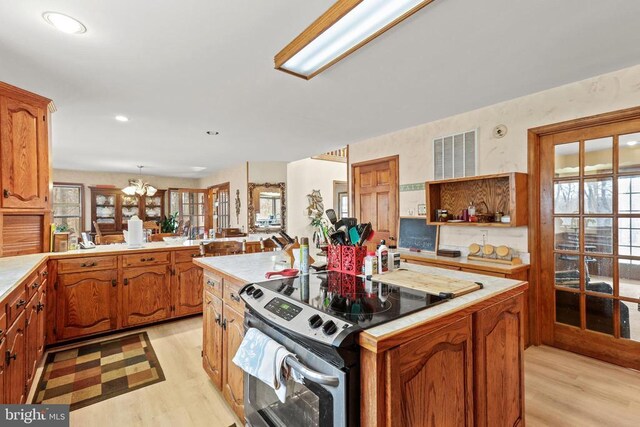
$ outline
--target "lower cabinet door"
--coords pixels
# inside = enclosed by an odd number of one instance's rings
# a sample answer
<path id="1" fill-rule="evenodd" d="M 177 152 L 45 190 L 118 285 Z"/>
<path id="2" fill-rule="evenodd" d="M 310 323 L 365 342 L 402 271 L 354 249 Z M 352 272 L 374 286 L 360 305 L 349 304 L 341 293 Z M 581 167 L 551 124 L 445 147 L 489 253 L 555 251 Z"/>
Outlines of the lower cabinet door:
<path id="1" fill-rule="evenodd" d="M 25 356 L 25 314 L 24 310 L 6 333 L 6 349 L 4 354 L 5 362 L 5 398 L 7 404 L 20 404 L 24 403 L 26 399 Z"/>
<path id="2" fill-rule="evenodd" d="M 391 414 L 391 426 L 473 426 L 473 376 L 471 318 L 467 317 L 459 321 L 394 348 L 387 352 L 387 377 L 389 381 L 387 414 Z"/>
<path id="3" fill-rule="evenodd" d="M 203 272 L 202 268 L 192 263 L 178 263 L 175 269 L 175 282 L 173 303 L 175 306 L 174 315 L 178 316 L 199 313 L 203 310 Z"/>
<path id="4" fill-rule="evenodd" d="M 204 292 L 203 323 L 203 367 L 217 388 L 222 391 L 222 377 L 223 335 L 222 320 L 223 305 L 222 300 L 210 292 Z"/>
<path id="5" fill-rule="evenodd" d="M 240 345 L 244 336 L 243 316 L 225 304 L 224 307 L 223 325 L 224 333 L 223 345 L 224 353 L 223 357 L 224 361 L 223 380 L 223 395 L 236 414 L 241 420 L 244 419 L 243 383 L 243 372 L 232 360 Z"/>
<path id="6" fill-rule="evenodd" d="M 106 270 L 81 273 L 62 274 L 58 276 L 58 288 L 56 298 L 56 337 L 61 340 L 113 330 L 117 327 L 117 270 Z"/>
<path id="7" fill-rule="evenodd" d="M 5 384 L 6 372 L 5 366 L 6 362 L 6 338 L 2 338 L 0 341 L 0 356 L 1 354 L 0 361 L 0 404 L 6 404 Z"/>
<path id="8" fill-rule="evenodd" d="M 169 266 L 163 266 L 132 268 L 124 268 L 123 273 L 122 323 L 124 327 L 139 325 L 170 318 L 171 312 L 170 285 L 171 278 Z"/>
<path id="9" fill-rule="evenodd" d="M 25 352 L 26 374 L 26 381 L 27 387 L 31 385 L 36 370 L 38 358 L 38 311 L 39 295 L 35 294 L 28 303 L 25 310 L 26 319 L 25 324 Z"/>
<path id="10" fill-rule="evenodd" d="M 474 345 L 475 409 L 477 426 L 516 426 L 524 424 L 524 379 L 523 375 L 524 341 L 523 295 L 518 295 L 473 314 L 474 316 Z"/>
<path id="11" fill-rule="evenodd" d="M 38 295 L 37 316 L 37 340 L 36 344 L 37 350 L 37 360 L 40 360 L 44 354 L 46 335 L 46 318 L 47 312 L 45 311 L 46 307 L 45 305 L 46 301 L 46 286 L 43 284 Z"/>

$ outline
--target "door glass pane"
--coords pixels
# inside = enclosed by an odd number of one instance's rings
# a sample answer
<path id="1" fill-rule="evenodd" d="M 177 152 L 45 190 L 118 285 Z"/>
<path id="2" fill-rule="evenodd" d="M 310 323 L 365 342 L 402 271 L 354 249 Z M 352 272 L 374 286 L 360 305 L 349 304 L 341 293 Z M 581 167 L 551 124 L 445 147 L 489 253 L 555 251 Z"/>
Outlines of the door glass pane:
<path id="1" fill-rule="evenodd" d="M 557 286 L 567 287 L 575 289 L 579 289 L 580 279 L 580 266 L 579 261 L 580 257 L 578 255 L 560 254 L 555 254 L 555 282 Z"/>
<path id="2" fill-rule="evenodd" d="M 590 295 L 586 295 L 586 325 L 587 329 L 607 334 L 613 335 L 613 314 L 614 300 L 609 298 L 603 298 Z"/>
<path id="3" fill-rule="evenodd" d="M 579 249 L 579 218 L 575 217 L 556 217 L 554 220 L 555 249 L 559 250 L 576 251 Z"/>
<path id="4" fill-rule="evenodd" d="M 567 181 L 565 182 L 558 182 L 554 184 L 554 210 L 556 214 L 575 214 L 579 213 L 579 185 L 578 181 Z"/>
<path id="5" fill-rule="evenodd" d="M 563 144 L 555 146 L 555 177 L 564 177 L 579 176 L 579 142 L 575 142 L 573 143 Z"/>
<path id="6" fill-rule="evenodd" d="M 607 138 L 602 138 L 585 141 L 585 152 L 584 156 L 585 160 L 584 171 L 584 175 L 588 175 L 608 173 L 612 173 L 613 169 L 613 137 L 605 137 Z"/>
<path id="7" fill-rule="evenodd" d="M 635 134 L 619 135 L 619 172 L 633 172 L 640 171 L 640 133 L 633 133 Z"/>
<path id="8" fill-rule="evenodd" d="M 580 315 L 580 295 L 577 293 L 556 290 L 556 322 L 557 322 L 574 326 L 579 327 L 581 326 Z"/>
<path id="9" fill-rule="evenodd" d="M 640 342 L 640 303 L 636 302 L 632 302 L 620 301 L 620 337 L 624 339 L 629 339 Z"/>
<path id="10" fill-rule="evenodd" d="M 613 197 L 612 178 L 607 178 L 605 179 L 584 179 L 584 209 L 585 213 L 605 214 L 613 212 L 612 203 Z"/>
<path id="11" fill-rule="evenodd" d="M 613 276 L 614 262 L 613 258 L 587 256 L 585 258 L 586 274 L 586 290 L 610 295 L 613 295 Z"/>
<path id="12" fill-rule="evenodd" d="M 640 302 L 640 260 L 620 259 L 618 260 L 619 270 L 619 295 L 623 297 L 636 299 Z M 640 313 L 638 313 L 639 317 Z"/>
<path id="13" fill-rule="evenodd" d="M 585 232 L 584 236 L 585 252 L 593 252 L 611 254 L 613 253 L 613 218 L 584 217 L 584 224 Z"/>
<path id="14" fill-rule="evenodd" d="M 634 214 L 632 213 L 640 214 L 640 176 L 631 176 L 629 177 L 620 177 L 618 180 L 618 210 L 620 214 Z"/>

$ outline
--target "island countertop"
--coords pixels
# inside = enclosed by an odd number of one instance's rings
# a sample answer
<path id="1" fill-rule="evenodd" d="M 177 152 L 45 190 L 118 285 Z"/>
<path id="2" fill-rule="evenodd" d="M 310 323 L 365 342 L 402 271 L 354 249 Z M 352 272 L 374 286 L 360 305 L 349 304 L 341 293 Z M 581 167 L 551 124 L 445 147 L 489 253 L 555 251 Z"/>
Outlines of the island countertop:
<path id="1" fill-rule="evenodd" d="M 365 330 L 361 338 L 368 338 L 377 341 L 401 331 L 456 312 L 509 291 L 518 292 L 524 291 L 528 286 L 527 282 L 434 267 L 403 263 L 400 267 L 413 271 L 439 275 L 451 278 L 482 283 L 484 288 L 447 301 L 446 303 L 431 307 L 383 324 Z M 243 283 L 250 283 L 264 281 L 266 272 L 285 268 L 278 262 L 281 256 L 276 252 L 241 255 L 199 258 L 194 260 L 196 264 L 206 269 L 210 269 L 231 277 Z"/>

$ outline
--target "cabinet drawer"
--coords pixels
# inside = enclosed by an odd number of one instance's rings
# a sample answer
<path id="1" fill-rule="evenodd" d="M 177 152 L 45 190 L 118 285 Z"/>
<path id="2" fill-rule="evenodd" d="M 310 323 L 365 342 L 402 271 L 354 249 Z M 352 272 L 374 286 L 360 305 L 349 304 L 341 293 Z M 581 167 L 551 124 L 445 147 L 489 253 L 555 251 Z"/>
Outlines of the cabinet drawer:
<path id="1" fill-rule="evenodd" d="M 41 277 L 40 274 L 35 274 L 31 279 L 26 282 L 27 300 L 29 300 L 32 296 L 36 294 L 42 283 Z"/>
<path id="2" fill-rule="evenodd" d="M 224 288 L 224 296 L 223 300 L 230 306 L 235 309 L 239 313 L 244 313 L 244 303 L 240 297 L 240 291 L 244 285 L 228 281 L 225 281 Z"/>
<path id="3" fill-rule="evenodd" d="M 134 267 L 149 266 L 166 264 L 170 264 L 170 252 L 153 252 L 151 253 L 143 253 L 127 255 L 123 255 L 123 267 Z"/>
<path id="4" fill-rule="evenodd" d="M 8 326 L 12 324 L 24 310 L 27 303 L 27 295 L 26 291 L 24 287 L 20 287 L 19 290 L 15 291 L 9 298 L 6 310 L 6 315 L 7 317 L 6 322 Z"/>
<path id="5" fill-rule="evenodd" d="M 199 257 L 200 253 L 199 248 L 194 248 L 191 250 L 185 250 L 175 251 L 175 263 L 190 262 L 192 262 L 193 258 Z"/>
<path id="6" fill-rule="evenodd" d="M 209 271 L 204 270 L 203 278 L 204 282 L 204 289 L 211 292 L 218 297 L 222 299 L 223 293 L 223 278 Z"/>
<path id="7" fill-rule="evenodd" d="M 75 272 L 80 272 L 96 270 L 113 269 L 117 269 L 117 257 L 113 256 L 98 256 L 92 257 L 61 260 L 58 261 L 58 272 L 61 274 Z"/>

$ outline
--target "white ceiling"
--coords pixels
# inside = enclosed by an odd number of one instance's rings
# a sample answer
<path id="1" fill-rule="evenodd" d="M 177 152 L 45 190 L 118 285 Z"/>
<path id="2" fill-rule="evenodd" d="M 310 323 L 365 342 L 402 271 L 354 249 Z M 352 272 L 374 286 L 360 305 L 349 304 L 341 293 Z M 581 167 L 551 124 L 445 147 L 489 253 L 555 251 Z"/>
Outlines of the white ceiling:
<path id="1" fill-rule="evenodd" d="M 107 0 L 1 0 L 0 5 L 0 79 L 54 99 L 59 111 L 53 116 L 53 161 L 56 168 L 136 172 L 135 164 L 144 164 L 147 174 L 196 177 L 208 175 L 213 170 L 248 160 L 295 160 L 375 136 L 639 63 L 640 47 L 637 25 L 640 2 L 627 0 L 437 0 L 405 22 L 309 82 L 273 70 L 273 56 L 334 2 L 330 0 L 301 1 L 297 0 Z M 80 20 L 89 28 L 87 34 L 71 36 L 54 30 L 40 18 L 46 10 L 62 12 Z M 117 114 L 127 115 L 132 121 L 123 124 L 112 119 Z M 205 130 L 221 131 L 220 137 L 206 136 Z"/>

